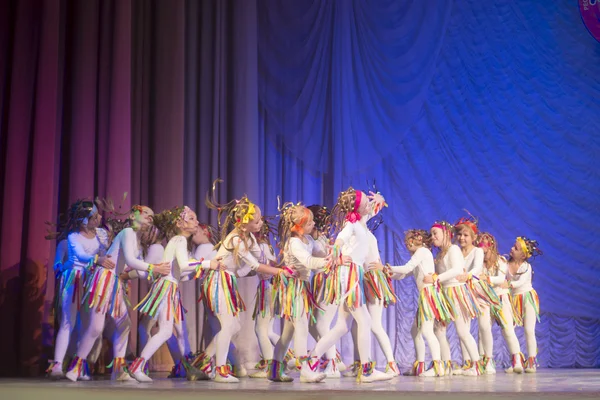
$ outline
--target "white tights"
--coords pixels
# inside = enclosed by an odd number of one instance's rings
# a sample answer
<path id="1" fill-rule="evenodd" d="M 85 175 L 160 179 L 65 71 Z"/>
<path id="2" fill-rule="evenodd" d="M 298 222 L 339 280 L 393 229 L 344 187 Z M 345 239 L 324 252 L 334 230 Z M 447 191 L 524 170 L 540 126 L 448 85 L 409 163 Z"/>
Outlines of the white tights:
<path id="1" fill-rule="evenodd" d="M 328 350 L 345 334 L 350 330 L 352 321 L 355 320 L 357 324 L 357 345 L 360 358 L 362 364 L 368 363 L 371 358 L 371 317 L 366 306 L 363 305 L 354 309 L 350 309 L 343 303 L 338 306 L 338 317 L 335 326 L 331 330 L 321 337 L 311 355 L 320 358 Z"/>
<path id="2" fill-rule="evenodd" d="M 98 312 L 94 306 L 89 313 L 89 323 L 78 346 L 77 355 L 83 359 L 87 359 L 97 342 L 102 339 L 102 335 L 105 325 L 107 315 L 103 312 Z M 126 304 L 123 301 L 120 306 L 120 311 L 121 317 L 117 318 L 111 318 L 114 323 L 114 327 L 112 339 L 113 349 L 113 357 L 118 358 L 125 357 L 131 325 Z"/>
<path id="3" fill-rule="evenodd" d="M 179 338 L 174 334 L 167 340 L 167 344 L 170 354 L 173 359 L 175 363 L 179 362 L 183 357 L 191 352 L 191 346 L 189 340 L 188 330 L 187 325 L 187 320 L 184 320 L 182 324 L 183 335 L 184 347 L 184 351 L 185 352 L 181 353 L 179 347 Z"/>
<path id="4" fill-rule="evenodd" d="M 425 361 L 425 341 L 426 339 L 430 350 L 432 360 L 436 361 L 441 359 L 440 345 L 439 341 L 434 332 L 434 320 L 422 321 L 420 329 L 418 326 L 417 317 L 412 325 L 411 332 L 415 348 L 416 357 L 416 361 L 423 362 Z"/>
<path id="5" fill-rule="evenodd" d="M 287 319 L 283 319 L 283 329 L 282 334 L 274 349 L 274 359 L 281 362 L 284 358 L 291 342 L 294 338 L 294 350 L 296 357 L 306 356 L 308 352 L 307 348 L 309 327 L 308 319 L 309 317 L 304 312 L 304 301 L 299 295 L 296 301 L 296 307 L 300 316 L 289 320 Z"/>
<path id="6" fill-rule="evenodd" d="M 457 334 L 459 338 L 460 342 L 464 344 L 471 359 L 475 362 L 479 361 L 479 354 L 476 341 L 470 333 L 470 320 L 464 317 L 459 309 L 458 314 L 454 322 Z M 443 361 L 451 361 L 451 355 L 450 348 L 446 333 L 447 329 L 445 324 L 437 322 L 435 323 L 434 332 L 439 341 L 441 353 L 441 357 Z"/>
<path id="7" fill-rule="evenodd" d="M 255 333 L 257 337 L 259 346 L 261 353 L 261 357 L 266 360 L 270 360 L 274 358 L 274 347 L 280 339 L 280 336 L 275 333 L 273 328 L 274 324 L 274 318 L 267 312 L 264 317 L 260 314 L 257 315 L 255 321 Z"/>
<path id="8" fill-rule="evenodd" d="M 164 304 L 160 309 L 158 313 L 158 332 L 148 340 L 140 354 L 140 357 L 148 361 L 154 354 L 173 334 L 173 328 L 177 336 L 177 343 L 181 354 L 185 354 L 185 341 L 184 336 L 183 321 L 174 322 L 174 318 L 173 311 L 167 309 L 168 305 Z M 147 325 L 151 328 L 153 324 L 144 321 Z"/>
<path id="9" fill-rule="evenodd" d="M 316 323 L 309 326 L 309 330 L 311 334 L 317 343 L 318 341 L 330 331 L 332 322 L 338 310 L 338 306 L 334 304 L 327 304 L 323 303 L 318 306 L 324 311 L 322 312 L 316 312 Z M 326 351 L 326 358 L 330 360 L 336 358 L 336 348 L 334 344 L 328 349 Z"/>
<path id="10" fill-rule="evenodd" d="M 382 324 L 384 306 L 382 300 L 375 300 L 377 301 L 367 303 L 367 307 L 371 318 L 371 329 L 381 348 L 388 363 L 395 361 L 393 351 L 389 337 Z M 356 341 L 356 337 L 353 329 L 353 340 Z"/>
<path id="11" fill-rule="evenodd" d="M 54 361 L 60 363 L 62 363 L 68 348 L 71 336 L 76 327 L 78 311 L 78 303 L 72 301 L 75 286 L 71 284 L 71 287 L 61 293 L 61 308 L 58 333 L 56 337 Z M 89 323 L 89 313 L 82 311 L 80 314 L 81 324 L 80 330 L 82 333 Z"/>
<path id="12" fill-rule="evenodd" d="M 529 302 L 525 302 L 524 306 L 524 314 L 523 323 L 526 341 L 527 351 L 527 357 L 537 357 L 537 342 L 535 334 L 535 330 L 537 319 L 534 307 Z"/>

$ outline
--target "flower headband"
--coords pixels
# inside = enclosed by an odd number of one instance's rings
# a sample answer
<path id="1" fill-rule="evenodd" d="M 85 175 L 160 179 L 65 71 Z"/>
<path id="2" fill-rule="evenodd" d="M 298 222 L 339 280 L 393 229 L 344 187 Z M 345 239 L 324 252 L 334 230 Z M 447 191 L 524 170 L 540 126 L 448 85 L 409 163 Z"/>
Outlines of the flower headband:
<path id="1" fill-rule="evenodd" d="M 517 237 L 516 241 L 520 245 L 522 250 L 528 260 L 532 256 L 537 256 L 543 254 L 541 250 L 539 249 L 538 244 L 536 240 L 529 239 L 525 237 Z"/>
<path id="2" fill-rule="evenodd" d="M 355 199 L 355 203 L 352 211 L 347 214 L 346 219 L 348 221 L 352 223 L 354 223 L 360 221 L 361 217 L 360 213 L 358 213 L 358 209 L 359 209 L 362 198 L 362 192 L 356 189 L 355 194 L 356 198 Z"/>
<path id="3" fill-rule="evenodd" d="M 85 208 L 90 210 L 89 214 L 82 220 L 82 224 L 85 226 L 87 226 L 89 219 L 97 213 L 98 213 L 98 209 L 95 204 L 92 203 L 92 204 L 91 208 L 87 207 Z"/>
<path id="4" fill-rule="evenodd" d="M 256 210 L 256 208 L 254 204 L 248 200 L 248 207 L 245 214 L 240 218 L 237 219 L 235 225 L 238 226 L 242 224 L 248 224 L 252 219 L 253 221 Z M 237 211 L 237 207 L 233 209 L 235 210 L 233 211 Z"/>
<path id="5" fill-rule="evenodd" d="M 451 239 L 453 235 L 452 231 L 454 227 L 453 226 L 453 225 L 446 221 L 437 221 L 432 225 L 432 229 L 434 228 L 438 228 L 442 230 L 447 232 L 449 235 Z"/>
<path id="6" fill-rule="evenodd" d="M 179 216 L 182 220 L 187 222 L 191 216 L 191 212 L 192 214 L 193 212 L 188 206 L 184 206 Z"/>

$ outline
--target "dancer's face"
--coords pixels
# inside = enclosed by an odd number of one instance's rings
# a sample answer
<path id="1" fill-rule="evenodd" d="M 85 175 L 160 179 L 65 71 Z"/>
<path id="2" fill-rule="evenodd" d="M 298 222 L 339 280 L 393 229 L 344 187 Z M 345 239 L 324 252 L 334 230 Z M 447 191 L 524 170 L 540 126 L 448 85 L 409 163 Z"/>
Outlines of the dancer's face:
<path id="1" fill-rule="evenodd" d="M 260 231 L 263 225 L 261 210 L 258 206 L 255 205 L 255 212 L 252 220 L 246 224 L 245 229 L 246 230 L 252 233 L 256 233 Z"/>
<path id="2" fill-rule="evenodd" d="M 519 241 L 515 241 L 515 242 L 510 252 L 510 257 L 514 259 L 514 260 L 525 261 L 527 257 L 523 251 L 523 250 Z"/>
<path id="3" fill-rule="evenodd" d="M 94 229 L 99 227 L 101 223 L 102 219 L 101 215 L 97 212 L 90 217 L 88 218 L 88 222 L 86 227 L 89 229 Z"/>
<path id="4" fill-rule="evenodd" d="M 208 229 L 202 226 L 198 226 L 197 230 L 196 230 L 192 236 L 192 243 L 197 246 L 203 244 L 211 243 L 210 242 Z"/>
<path id="5" fill-rule="evenodd" d="M 141 206 L 141 211 L 135 211 L 130 214 L 130 218 L 133 220 L 134 224 L 141 226 L 148 225 L 152 223 L 152 219 L 154 215 L 153 209 L 145 206 Z"/>
<path id="6" fill-rule="evenodd" d="M 305 234 L 310 235 L 313 231 L 315 225 L 313 217 L 312 218 L 312 214 L 308 219 L 306 223 L 304 224 L 303 229 Z"/>
<path id="7" fill-rule="evenodd" d="M 184 236 L 188 237 L 194 234 L 198 228 L 199 223 L 197 219 L 196 213 L 191 210 L 187 212 L 186 219 L 181 218 L 177 223 L 177 225 Z"/>
<path id="8" fill-rule="evenodd" d="M 461 248 L 470 248 L 473 244 L 474 239 L 475 239 L 473 231 L 468 227 L 468 226 L 462 225 L 458 231 L 457 236 L 457 242 Z"/>
<path id="9" fill-rule="evenodd" d="M 443 247 L 443 246 L 447 240 L 447 236 L 442 228 L 434 227 L 431 230 L 432 238 L 432 242 L 434 246 L 439 247 Z"/>

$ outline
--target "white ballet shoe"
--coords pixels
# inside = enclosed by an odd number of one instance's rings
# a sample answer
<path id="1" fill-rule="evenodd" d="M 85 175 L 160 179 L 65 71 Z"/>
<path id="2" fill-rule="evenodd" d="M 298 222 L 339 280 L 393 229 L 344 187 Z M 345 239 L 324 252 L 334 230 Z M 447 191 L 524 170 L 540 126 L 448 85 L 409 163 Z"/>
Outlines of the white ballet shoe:
<path id="1" fill-rule="evenodd" d="M 133 362 L 129 371 L 130 375 L 137 381 L 141 383 L 150 383 L 154 381 L 144 372 L 144 368 L 147 362 L 144 358 L 138 357 Z"/>
<path id="2" fill-rule="evenodd" d="M 338 368 L 337 367 L 335 360 L 326 360 L 326 364 L 325 367 L 322 372 L 326 375 L 326 379 L 339 379 L 341 378 L 341 374 Z"/>
<path id="3" fill-rule="evenodd" d="M 262 379 L 266 379 L 268 375 L 267 373 L 267 369 L 266 368 L 264 369 L 260 369 L 257 371 L 248 375 L 250 377 L 248 378 Z"/>
<path id="4" fill-rule="evenodd" d="M 326 378 L 326 374 L 317 372 L 316 370 L 319 364 L 319 359 L 316 357 L 310 357 L 301 362 L 300 377 L 300 381 L 304 383 L 317 383 L 322 381 Z"/>
<path id="5" fill-rule="evenodd" d="M 393 378 L 400 375 L 400 371 L 399 370 L 396 362 L 394 361 L 392 362 L 388 362 L 387 366 L 386 364 L 386 369 L 385 373 Z"/>
<path id="6" fill-rule="evenodd" d="M 470 376 L 468 377 L 476 376 L 474 377 L 481 375 L 481 371 L 482 367 L 480 366 L 482 365 L 481 361 L 477 361 L 477 362 L 472 363 L 471 367 L 466 369 L 463 369 L 463 376 Z"/>
<path id="7" fill-rule="evenodd" d="M 121 382 L 132 382 L 136 380 L 130 375 L 130 374 L 125 371 L 122 371 L 116 378 L 115 380 Z"/>
<path id="8" fill-rule="evenodd" d="M 375 369 L 375 362 L 370 362 L 360 366 L 358 373 L 357 381 L 360 383 L 369 383 L 377 381 L 383 381 L 393 379 L 393 377 L 383 372 L 379 371 Z"/>
<path id="9" fill-rule="evenodd" d="M 73 369 L 72 369 L 65 374 L 65 377 L 69 380 L 73 382 L 75 382 L 78 380 L 79 376 L 78 371 L 76 371 Z"/>
<path id="10" fill-rule="evenodd" d="M 345 377 L 357 377 L 358 375 L 358 371 L 360 368 L 360 363 L 359 361 L 355 361 L 350 365 L 342 375 Z"/>
<path id="11" fill-rule="evenodd" d="M 438 360 L 431 363 L 430 368 L 426 370 L 419 374 L 419 376 L 424 377 L 441 377 L 445 376 L 445 368 L 443 368 L 443 362 Z"/>
<path id="12" fill-rule="evenodd" d="M 214 381 L 220 383 L 239 383 L 239 379 L 234 376 L 233 375 L 229 366 L 225 364 L 225 366 L 218 367 L 214 370 L 216 370 L 215 378 L 214 376 Z"/>
<path id="13" fill-rule="evenodd" d="M 525 370 L 524 368 L 525 373 L 536 373 L 537 369 L 537 362 L 535 357 L 529 357 L 526 361 L 525 366 Z"/>
<path id="14" fill-rule="evenodd" d="M 47 370 L 48 376 L 49 378 L 57 380 L 65 377 L 65 375 L 63 371 L 63 363 L 57 362 L 51 362 L 50 366 Z"/>
<path id="15" fill-rule="evenodd" d="M 484 368 L 484 373 L 487 375 L 492 375 L 496 374 L 496 370 L 495 363 L 492 358 L 486 358 Z"/>

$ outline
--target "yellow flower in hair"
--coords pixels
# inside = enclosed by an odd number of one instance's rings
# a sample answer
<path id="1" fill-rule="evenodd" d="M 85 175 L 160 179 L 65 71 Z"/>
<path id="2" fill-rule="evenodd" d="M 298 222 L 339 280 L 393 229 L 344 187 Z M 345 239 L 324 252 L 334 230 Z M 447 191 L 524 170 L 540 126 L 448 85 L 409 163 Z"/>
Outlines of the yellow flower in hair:
<path id="1" fill-rule="evenodd" d="M 517 241 L 520 245 L 522 250 L 526 257 L 527 258 L 528 258 L 532 255 L 525 241 L 522 237 L 517 237 Z"/>
<path id="2" fill-rule="evenodd" d="M 242 217 L 241 222 L 241 223 L 246 224 L 250 222 L 250 221 L 254 219 L 255 211 L 255 206 L 253 203 L 249 202 L 248 205 L 248 209 L 245 215 Z"/>

